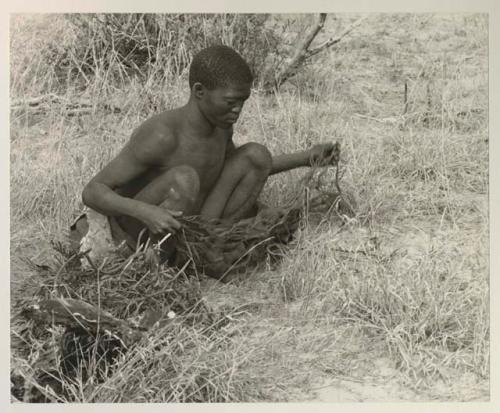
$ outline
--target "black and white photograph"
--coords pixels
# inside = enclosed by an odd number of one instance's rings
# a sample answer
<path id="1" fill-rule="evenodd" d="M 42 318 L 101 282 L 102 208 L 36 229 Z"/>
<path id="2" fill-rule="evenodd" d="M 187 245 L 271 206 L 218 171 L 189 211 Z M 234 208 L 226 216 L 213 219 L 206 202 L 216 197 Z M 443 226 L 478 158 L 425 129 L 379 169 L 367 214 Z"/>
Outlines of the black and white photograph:
<path id="1" fill-rule="evenodd" d="M 490 402 L 490 385 L 489 32 L 491 23 L 487 12 L 330 12 L 298 13 L 11 13 L 9 17 L 10 267 L 10 403 L 187 403 Z"/>

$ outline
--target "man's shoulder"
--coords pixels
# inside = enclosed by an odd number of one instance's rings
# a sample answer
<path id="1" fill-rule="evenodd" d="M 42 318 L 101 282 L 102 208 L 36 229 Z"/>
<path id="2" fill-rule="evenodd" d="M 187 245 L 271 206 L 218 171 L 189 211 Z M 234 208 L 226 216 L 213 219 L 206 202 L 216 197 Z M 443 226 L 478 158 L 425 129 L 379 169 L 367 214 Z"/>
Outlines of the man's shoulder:
<path id="1" fill-rule="evenodd" d="M 177 122 L 175 114 L 175 111 L 167 111 L 154 115 L 146 120 L 135 129 L 130 140 L 135 140 L 147 141 L 157 141 L 155 140 L 166 141 L 175 140 L 176 136 Z"/>
<path id="2" fill-rule="evenodd" d="M 174 111 L 167 111 L 153 116 L 146 120 L 134 130 L 127 146 L 135 152 L 143 153 L 144 152 L 154 155 L 154 153 L 161 156 L 165 152 L 171 152 L 177 144 L 177 135 L 176 130 L 177 128 L 175 115 Z"/>

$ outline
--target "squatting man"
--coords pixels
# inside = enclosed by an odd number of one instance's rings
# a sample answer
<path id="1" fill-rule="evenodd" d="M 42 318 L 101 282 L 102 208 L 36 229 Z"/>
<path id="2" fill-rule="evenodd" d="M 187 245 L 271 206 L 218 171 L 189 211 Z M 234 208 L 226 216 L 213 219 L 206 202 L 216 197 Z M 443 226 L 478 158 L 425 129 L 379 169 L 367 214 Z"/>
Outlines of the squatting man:
<path id="1" fill-rule="evenodd" d="M 121 241 L 125 240 L 133 248 L 142 237 L 155 242 L 180 229 L 179 216 L 194 215 L 236 221 L 254 216 L 258 213 L 257 200 L 269 176 L 296 168 L 333 163 L 334 143 L 318 144 L 307 150 L 273 157 L 264 145 L 252 142 L 236 147 L 233 141 L 233 126 L 238 120 L 245 102 L 250 96 L 253 76 L 247 62 L 231 47 L 219 45 L 206 48 L 195 55 L 190 66 L 189 77 L 190 96 L 187 105 L 160 113 L 148 119 L 137 128 L 121 151 L 85 186 L 82 196 L 85 205 L 107 217 L 113 238 Z M 165 260 L 175 252 L 175 241 L 171 238 L 164 244 L 162 256 Z"/>

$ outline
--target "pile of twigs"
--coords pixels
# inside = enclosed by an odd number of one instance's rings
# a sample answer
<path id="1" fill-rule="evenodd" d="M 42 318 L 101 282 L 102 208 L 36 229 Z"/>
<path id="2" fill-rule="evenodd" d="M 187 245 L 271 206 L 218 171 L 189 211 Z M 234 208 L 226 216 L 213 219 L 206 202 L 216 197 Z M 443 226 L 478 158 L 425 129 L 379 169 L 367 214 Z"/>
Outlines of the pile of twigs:
<path id="1" fill-rule="evenodd" d="M 351 196 L 345 194 L 340 188 L 338 167 L 337 163 L 334 188 L 324 189 L 321 180 L 326 170 L 313 169 L 306 175 L 298 186 L 298 191 L 286 205 L 279 208 L 266 207 L 260 210 L 256 217 L 243 220 L 235 223 L 223 220 L 206 219 L 200 216 L 192 216 L 181 219 L 183 226 L 177 237 L 177 265 L 183 265 L 187 262 L 192 264 L 192 269 L 223 281 L 231 279 L 232 275 L 242 273 L 265 262 L 267 257 L 281 256 L 282 248 L 291 241 L 303 217 L 310 214 L 345 216 L 352 217 L 355 213 L 355 203 Z M 310 197 L 312 192 L 316 192 L 315 196 Z"/>

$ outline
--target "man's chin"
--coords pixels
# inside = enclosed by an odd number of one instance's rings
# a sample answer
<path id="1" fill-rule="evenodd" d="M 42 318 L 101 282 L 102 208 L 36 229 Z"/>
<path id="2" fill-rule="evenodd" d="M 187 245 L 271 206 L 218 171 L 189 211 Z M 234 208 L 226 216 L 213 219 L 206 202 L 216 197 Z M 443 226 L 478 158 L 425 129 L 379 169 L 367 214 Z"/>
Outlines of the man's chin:
<path id="1" fill-rule="evenodd" d="M 230 120 L 226 118 L 212 118 L 210 121 L 211 124 L 218 128 L 223 129 L 229 129 L 236 123 L 238 119 L 232 120 Z"/>
<path id="2" fill-rule="evenodd" d="M 218 122 L 216 126 L 220 128 L 221 129 L 230 129 L 233 125 L 236 122 L 226 122 L 220 121 L 222 122 Z"/>

